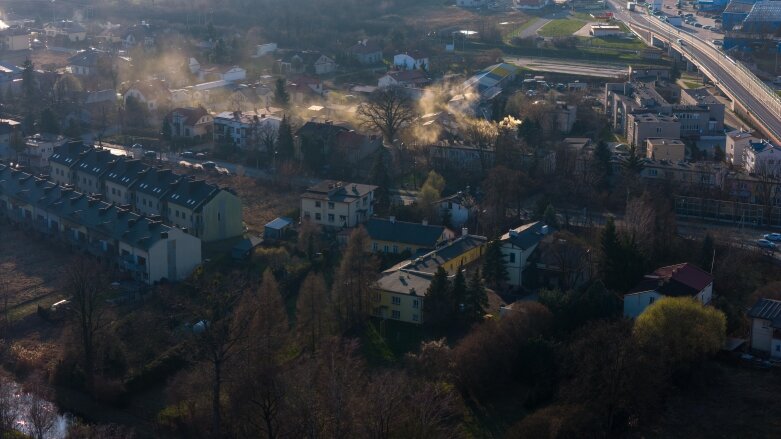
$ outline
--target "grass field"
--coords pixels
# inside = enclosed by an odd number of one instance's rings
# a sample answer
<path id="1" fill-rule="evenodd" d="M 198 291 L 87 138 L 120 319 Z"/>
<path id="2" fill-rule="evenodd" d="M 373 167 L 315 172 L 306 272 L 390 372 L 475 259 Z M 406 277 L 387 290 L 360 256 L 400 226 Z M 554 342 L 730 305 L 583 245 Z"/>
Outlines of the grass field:
<path id="1" fill-rule="evenodd" d="M 562 37 L 569 36 L 583 27 L 586 23 L 585 21 L 578 19 L 557 19 L 548 23 L 539 30 L 538 34 L 545 37 Z"/>

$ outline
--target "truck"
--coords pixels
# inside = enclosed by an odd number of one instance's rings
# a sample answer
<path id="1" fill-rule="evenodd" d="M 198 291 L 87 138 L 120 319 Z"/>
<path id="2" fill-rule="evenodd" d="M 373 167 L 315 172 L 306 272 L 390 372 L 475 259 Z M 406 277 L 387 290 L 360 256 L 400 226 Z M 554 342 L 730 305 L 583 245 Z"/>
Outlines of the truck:
<path id="1" fill-rule="evenodd" d="M 627 5 L 627 10 L 630 11 L 635 11 L 635 8 L 637 3 L 633 2 L 628 2 Z"/>

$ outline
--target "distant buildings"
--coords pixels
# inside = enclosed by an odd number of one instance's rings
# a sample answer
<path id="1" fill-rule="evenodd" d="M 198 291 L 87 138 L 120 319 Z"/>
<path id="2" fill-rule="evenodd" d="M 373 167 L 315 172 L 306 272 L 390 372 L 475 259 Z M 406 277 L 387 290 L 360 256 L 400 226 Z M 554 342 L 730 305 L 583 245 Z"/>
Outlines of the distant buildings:
<path id="1" fill-rule="evenodd" d="M 301 196 L 301 221 L 307 220 L 326 227 L 335 228 L 351 228 L 366 221 L 373 215 L 374 193 L 378 186 L 329 180 L 325 180 L 309 188 Z"/>

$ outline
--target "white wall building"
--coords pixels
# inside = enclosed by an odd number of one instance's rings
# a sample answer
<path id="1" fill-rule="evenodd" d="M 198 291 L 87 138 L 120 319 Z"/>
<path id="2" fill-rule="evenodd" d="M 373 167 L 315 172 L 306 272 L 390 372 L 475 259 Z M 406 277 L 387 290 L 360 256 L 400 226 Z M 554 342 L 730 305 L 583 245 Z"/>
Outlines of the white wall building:
<path id="1" fill-rule="evenodd" d="M 528 260 L 543 238 L 548 232 L 548 227 L 541 222 L 533 222 L 511 230 L 504 234 L 500 239 L 502 252 L 509 276 L 507 283 L 512 286 L 519 287 L 523 285 L 523 271 L 528 267 Z"/>
<path id="2" fill-rule="evenodd" d="M 657 269 L 653 273 L 648 275 L 634 288 L 624 296 L 624 316 L 630 318 L 636 318 L 649 306 L 662 297 L 676 297 L 685 296 L 692 297 L 704 305 L 708 305 L 712 301 L 713 276 L 709 273 L 690 263 L 683 263 Z"/>
<path id="3" fill-rule="evenodd" d="M 766 140 L 762 140 L 755 142 L 749 142 L 744 151 L 744 167 L 747 172 L 767 176 L 777 176 L 781 175 L 781 150 L 772 143 Z"/>
<path id="4" fill-rule="evenodd" d="M 374 193 L 377 186 L 329 180 L 325 180 L 309 188 L 301 196 L 301 220 L 308 220 L 326 227 L 339 228 L 351 228 L 366 221 L 373 215 Z"/>
<path id="5" fill-rule="evenodd" d="M 400 54 L 394 55 L 393 65 L 397 68 L 405 70 L 427 69 L 429 65 L 429 57 L 418 51 L 411 51 Z"/>
<path id="6" fill-rule="evenodd" d="M 729 163 L 737 167 L 743 167 L 744 153 L 747 147 L 750 142 L 756 142 L 760 140 L 752 135 L 750 132 L 739 130 L 735 130 L 726 134 L 726 149 L 725 160 Z"/>
<path id="7" fill-rule="evenodd" d="M 768 354 L 773 358 L 777 358 L 781 359 L 781 301 L 761 298 L 757 302 L 749 311 L 747 315 L 752 320 L 751 325 L 751 349 Z"/>

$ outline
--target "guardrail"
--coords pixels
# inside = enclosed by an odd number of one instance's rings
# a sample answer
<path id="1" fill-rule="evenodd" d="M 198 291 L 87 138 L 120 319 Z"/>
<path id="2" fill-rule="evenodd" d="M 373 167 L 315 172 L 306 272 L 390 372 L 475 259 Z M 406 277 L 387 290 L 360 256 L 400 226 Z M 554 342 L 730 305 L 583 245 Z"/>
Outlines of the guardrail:
<path id="1" fill-rule="evenodd" d="M 650 16 L 657 20 L 660 29 L 663 37 L 667 38 L 670 42 L 679 39 L 695 46 L 727 71 L 737 69 L 735 79 L 742 83 L 747 91 L 765 107 L 772 114 L 781 115 L 781 98 L 744 65 L 739 61 L 734 60 L 723 53 L 714 49 L 709 43 L 694 35 L 676 28 L 654 16 Z M 774 140 L 781 141 L 781 135 L 772 124 L 768 123 L 764 115 L 753 111 L 752 116 L 761 122 Z M 724 88 L 734 99 L 739 101 L 737 92 L 727 84 L 722 82 L 718 85 Z M 634 26 L 642 28 L 650 32 L 661 33 L 657 30 L 637 23 L 628 23 L 629 27 Z M 698 60 L 686 46 L 680 46 L 680 50 L 688 55 L 693 61 Z M 701 61 L 699 67 L 715 79 L 716 75 L 703 66 Z M 742 102 L 740 103 L 748 109 L 748 105 Z M 718 58 L 714 59 L 712 54 L 716 54 Z"/>

